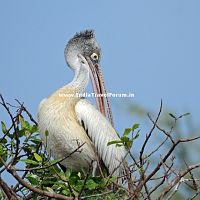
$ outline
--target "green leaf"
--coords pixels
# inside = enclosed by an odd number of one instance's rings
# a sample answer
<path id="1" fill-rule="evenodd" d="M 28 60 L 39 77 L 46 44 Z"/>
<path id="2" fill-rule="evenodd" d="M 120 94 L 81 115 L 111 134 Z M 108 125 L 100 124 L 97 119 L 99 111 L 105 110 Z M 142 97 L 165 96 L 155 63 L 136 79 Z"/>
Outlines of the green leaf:
<path id="1" fill-rule="evenodd" d="M 37 145 L 41 143 L 41 139 L 39 138 L 33 137 L 29 140 L 32 142 Z"/>
<path id="2" fill-rule="evenodd" d="M 33 125 L 29 125 L 31 124 L 27 121 L 26 122 L 22 116 L 19 116 L 19 121 L 21 125 L 21 129 L 26 129 L 24 130 L 31 132 L 29 133 L 33 133 L 35 130 L 37 126 L 35 128 L 35 125 L 31 126 Z"/>
<path id="3" fill-rule="evenodd" d="M 11 139 L 15 138 L 14 137 L 14 134 L 12 133 L 13 134 L 8 133 L 7 136 Z"/>
<path id="4" fill-rule="evenodd" d="M 39 177 L 37 175 L 33 174 L 30 174 L 26 175 L 26 177 L 32 185 L 35 185 L 33 186 L 39 185 Z"/>
<path id="5" fill-rule="evenodd" d="M 67 169 L 65 173 L 67 179 L 68 178 L 71 176 L 72 170 L 71 169 Z"/>
<path id="6" fill-rule="evenodd" d="M 13 141 L 12 139 L 10 143 L 13 148 L 16 146 L 14 139 Z M 13 135 L 13 137 L 14 137 L 14 136 Z"/>
<path id="7" fill-rule="evenodd" d="M 86 182 L 86 187 L 90 190 L 94 189 L 98 187 L 98 184 L 96 183 L 91 179 Z"/>
<path id="8" fill-rule="evenodd" d="M 29 154 L 32 152 L 35 152 L 37 148 L 37 146 L 32 144 L 30 144 L 25 146 L 24 146 L 23 150 Z"/>
<path id="9" fill-rule="evenodd" d="M 168 114 L 173 118 L 176 119 L 178 118 L 174 117 L 176 116 L 171 113 Z"/>
<path id="10" fill-rule="evenodd" d="M 7 142 L 7 140 L 8 139 L 5 138 L 1 139 L 1 143 L 4 144 L 8 143 Z"/>
<path id="11" fill-rule="evenodd" d="M 43 178 L 45 179 L 40 182 L 41 184 L 42 185 L 46 187 L 48 187 L 50 185 L 54 185 L 56 182 L 57 181 L 56 178 L 52 178 L 51 176 L 51 178 L 47 176 Z"/>
<path id="12" fill-rule="evenodd" d="M 4 148 L 0 143 L 0 155 L 4 161 L 5 163 L 7 161 L 8 153 L 6 148 Z M 4 166 L 3 165 L 3 164 L 0 160 L 0 167 Z"/>
<path id="13" fill-rule="evenodd" d="M 7 129 L 5 123 L 2 121 L 1 120 L 2 131 L 5 135 L 7 133 Z"/>
<path id="14" fill-rule="evenodd" d="M 74 188 L 77 192 L 81 191 L 82 188 L 84 183 L 84 180 L 79 180 L 75 183 Z"/>
<path id="15" fill-rule="evenodd" d="M 62 190 L 62 194 L 66 196 L 70 196 L 68 195 L 71 194 L 70 190 L 68 189 L 64 189 L 66 190 Z"/>
<path id="16" fill-rule="evenodd" d="M 108 180 L 104 180 L 106 179 L 99 176 L 97 177 L 92 177 L 92 180 L 94 180 L 96 184 L 97 183 L 99 186 L 104 187 L 106 186 L 104 185 L 108 183 Z M 109 178 L 111 178 L 110 176 Z"/>
<path id="17" fill-rule="evenodd" d="M 54 193 L 54 190 L 52 188 L 48 187 L 46 187 L 47 191 L 53 193 Z"/>
<path id="18" fill-rule="evenodd" d="M 78 180 L 80 180 L 80 178 L 77 174 L 76 172 L 72 172 L 69 178 L 70 184 L 72 184 L 72 185 L 77 183 Z"/>
<path id="19" fill-rule="evenodd" d="M 181 116 L 186 116 L 191 114 L 188 112 L 186 113 Z"/>
<path id="20" fill-rule="evenodd" d="M 4 153 L 4 149 L 2 145 L 0 143 L 0 155 L 1 157 Z"/>
<path id="21" fill-rule="evenodd" d="M 53 165 L 59 162 L 61 159 L 54 159 L 56 160 L 52 160 L 50 161 L 51 165 Z"/>
<path id="22" fill-rule="evenodd" d="M 48 130 L 45 130 L 45 136 L 47 137 L 49 134 Z"/>
<path id="23" fill-rule="evenodd" d="M 134 124 L 132 127 L 132 131 L 133 131 L 138 128 L 139 128 L 139 124 Z"/>
<path id="24" fill-rule="evenodd" d="M 35 153 L 34 152 L 34 156 L 37 161 L 40 162 L 42 161 L 42 158 L 39 154 Z"/>
<path id="25" fill-rule="evenodd" d="M 18 131 L 18 135 L 19 137 L 23 137 L 25 134 L 25 129 L 22 129 Z"/>
<path id="26" fill-rule="evenodd" d="M 115 141 L 111 141 L 107 143 L 107 146 L 114 144 L 124 143 L 120 140 L 113 140 Z"/>
<path id="27" fill-rule="evenodd" d="M 128 136 L 128 135 L 132 130 L 132 128 L 126 128 L 123 134 L 123 136 Z"/>
<path id="28" fill-rule="evenodd" d="M 180 118 L 190 115 L 189 111 L 188 113 L 185 113 L 178 117 L 179 118 Z"/>
<path id="29" fill-rule="evenodd" d="M 139 132 L 137 132 L 135 136 L 134 135 L 133 140 L 137 139 L 139 136 Z"/>
<path id="30" fill-rule="evenodd" d="M 30 159 L 21 159 L 23 160 L 19 160 L 26 163 L 27 164 L 39 165 L 38 164 L 38 162 Z"/>
<path id="31" fill-rule="evenodd" d="M 38 127 L 35 125 L 34 124 L 31 128 L 31 133 L 34 133 L 38 131 Z"/>
<path id="32" fill-rule="evenodd" d="M 131 140 L 128 138 L 128 137 L 122 136 L 121 139 L 122 142 L 127 142 Z"/>
<path id="33" fill-rule="evenodd" d="M 19 121 L 21 125 L 22 130 L 24 127 L 25 129 L 25 123 L 24 119 L 20 114 L 19 117 Z"/>

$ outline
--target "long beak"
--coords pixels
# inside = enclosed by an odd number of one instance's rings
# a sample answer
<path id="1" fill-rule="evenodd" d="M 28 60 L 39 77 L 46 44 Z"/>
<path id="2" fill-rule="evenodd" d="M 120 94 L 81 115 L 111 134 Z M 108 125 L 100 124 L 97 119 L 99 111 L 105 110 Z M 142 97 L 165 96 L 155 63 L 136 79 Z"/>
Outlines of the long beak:
<path id="1" fill-rule="evenodd" d="M 94 93 L 96 94 L 95 97 L 98 110 L 106 117 L 106 110 L 107 112 L 108 118 L 111 124 L 113 125 L 113 120 L 110 105 L 106 90 L 104 82 L 103 76 L 100 65 L 98 64 L 93 65 L 93 64 L 89 57 L 86 58 L 86 59 L 89 65 L 91 71 L 90 76 L 92 83 Z M 105 99 L 106 101 L 106 109 L 105 106 Z"/>

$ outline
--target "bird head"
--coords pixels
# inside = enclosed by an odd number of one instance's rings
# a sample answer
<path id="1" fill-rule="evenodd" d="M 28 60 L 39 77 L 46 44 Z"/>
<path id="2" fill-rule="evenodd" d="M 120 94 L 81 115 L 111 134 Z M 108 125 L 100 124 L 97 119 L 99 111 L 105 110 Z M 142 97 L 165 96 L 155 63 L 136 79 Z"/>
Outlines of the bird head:
<path id="1" fill-rule="evenodd" d="M 71 38 L 66 46 L 65 51 L 65 58 L 68 65 L 74 70 L 75 70 L 80 67 L 80 63 L 79 56 L 77 55 L 81 54 L 84 58 L 88 60 L 89 59 L 94 65 L 100 62 L 101 52 L 100 47 L 97 42 L 93 30 L 86 30 L 79 33 L 76 33 L 73 38 Z"/>

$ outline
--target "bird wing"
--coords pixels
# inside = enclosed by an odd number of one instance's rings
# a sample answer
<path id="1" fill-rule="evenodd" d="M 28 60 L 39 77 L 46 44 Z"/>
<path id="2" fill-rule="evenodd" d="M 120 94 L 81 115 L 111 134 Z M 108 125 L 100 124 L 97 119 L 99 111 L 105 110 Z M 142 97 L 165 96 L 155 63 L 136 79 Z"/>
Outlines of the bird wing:
<path id="1" fill-rule="evenodd" d="M 80 99 L 76 105 L 75 107 L 75 111 L 77 115 L 78 120 L 81 125 L 84 125 L 84 129 L 87 130 L 87 133 L 91 140 L 94 144 L 96 149 L 99 156 L 103 161 L 105 165 L 108 169 L 110 174 L 112 174 L 115 176 L 121 176 L 124 170 L 123 161 L 126 155 L 126 151 L 124 147 L 125 146 L 117 147 L 115 146 L 117 145 L 107 145 L 109 141 L 119 140 L 119 138 L 116 132 L 109 122 L 107 120 L 95 107 L 86 100 L 84 99 Z"/>

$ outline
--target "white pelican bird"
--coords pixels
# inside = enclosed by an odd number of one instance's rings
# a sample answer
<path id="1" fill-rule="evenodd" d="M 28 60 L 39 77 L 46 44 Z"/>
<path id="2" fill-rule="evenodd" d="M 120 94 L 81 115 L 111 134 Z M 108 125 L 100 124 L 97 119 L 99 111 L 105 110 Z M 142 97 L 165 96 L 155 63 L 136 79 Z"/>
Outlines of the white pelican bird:
<path id="1" fill-rule="evenodd" d="M 70 168 L 75 171 L 80 171 L 82 168 L 88 170 L 91 163 L 95 163 L 99 159 L 103 162 L 109 173 L 115 176 L 120 176 L 124 170 L 123 160 L 126 154 L 126 150 L 123 146 L 117 147 L 114 145 L 107 146 L 109 141 L 120 140 L 115 130 L 105 116 L 106 115 L 104 103 L 104 98 L 96 98 L 97 105 L 97 109 L 85 99 L 76 94 L 84 93 L 91 77 L 94 92 L 100 94 L 105 92 L 105 88 L 100 70 L 99 60 L 100 62 L 100 48 L 95 38 L 93 30 L 86 30 L 75 35 L 68 43 L 65 49 L 65 59 L 70 68 L 74 71 L 75 75 L 72 82 L 60 88 L 48 97 L 40 102 L 38 114 L 38 123 L 40 133 L 49 154 L 56 159 L 64 158 L 77 148 L 81 144 L 85 143 L 81 148 L 81 152 L 76 152 L 66 159 L 59 163 L 66 168 Z M 47 129 L 48 133 L 48 137 L 44 134 Z M 111 122 L 111 116 L 109 116 Z"/>

